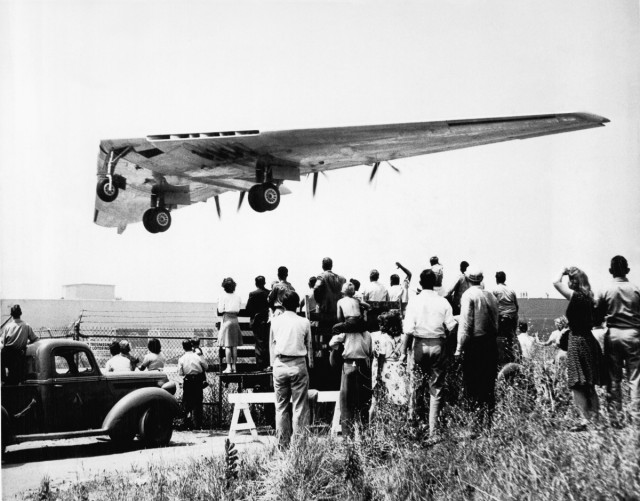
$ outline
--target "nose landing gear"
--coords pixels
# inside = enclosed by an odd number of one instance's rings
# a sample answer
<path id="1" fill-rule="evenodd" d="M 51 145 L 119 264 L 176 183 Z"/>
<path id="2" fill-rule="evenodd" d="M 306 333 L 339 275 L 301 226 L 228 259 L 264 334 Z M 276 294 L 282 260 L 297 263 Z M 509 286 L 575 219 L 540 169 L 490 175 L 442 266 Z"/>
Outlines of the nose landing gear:
<path id="1" fill-rule="evenodd" d="M 106 178 L 99 181 L 97 185 L 97 194 L 100 199 L 105 202 L 112 202 L 117 198 L 118 194 L 118 187 L 109 179 Z"/>
<path id="2" fill-rule="evenodd" d="M 119 192 L 119 188 L 124 189 L 126 188 L 126 179 L 122 176 L 115 174 L 115 167 L 119 160 L 131 150 L 131 147 L 127 147 L 117 152 L 112 150 L 105 159 L 106 178 L 103 178 L 98 181 L 96 192 L 98 197 L 105 202 L 113 202 L 117 197 Z"/>

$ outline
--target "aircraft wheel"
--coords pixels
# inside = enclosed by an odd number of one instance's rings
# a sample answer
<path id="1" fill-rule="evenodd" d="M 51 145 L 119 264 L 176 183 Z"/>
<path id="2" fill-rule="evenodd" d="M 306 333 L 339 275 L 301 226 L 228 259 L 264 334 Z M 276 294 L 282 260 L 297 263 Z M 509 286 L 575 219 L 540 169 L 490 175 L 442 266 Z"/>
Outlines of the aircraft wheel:
<path id="1" fill-rule="evenodd" d="M 262 196 L 261 192 L 262 192 L 263 185 L 255 185 L 251 187 L 248 193 L 248 198 L 249 204 L 252 209 L 257 212 L 263 212 L 267 209 L 262 205 L 261 200 Z"/>
<path id="2" fill-rule="evenodd" d="M 117 198 L 118 194 L 118 187 L 113 183 L 109 187 L 109 180 L 105 178 L 100 180 L 97 185 L 97 194 L 100 199 L 105 202 L 112 202 Z"/>
<path id="3" fill-rule="evenodd" d="M 146 211 L 143 216 L 143 226 L 151 233 L 163 232 L 169 229 L 171 222 L 170 212 L 166 209 L 162 208 L 153 208 Z"/>
<path id="4" fill-rule="evenodd" d="M 278 207 L 280 200 L 280 194 L 279 190 L 277 186 L 271 183 L 266 183 L 262 185 L 260 202 L 266 211 L 271 211 Z"/>

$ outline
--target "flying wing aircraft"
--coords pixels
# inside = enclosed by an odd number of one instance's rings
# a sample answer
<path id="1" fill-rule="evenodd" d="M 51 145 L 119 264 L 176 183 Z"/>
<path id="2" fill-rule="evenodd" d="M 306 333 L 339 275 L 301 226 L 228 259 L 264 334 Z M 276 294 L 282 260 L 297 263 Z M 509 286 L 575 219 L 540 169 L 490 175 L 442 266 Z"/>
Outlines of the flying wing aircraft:
<path id="1" fill-rule="evenodd" d="M 288 192 L 283 181 L 299 181 L 301 176 L 313 173 L 315 190 L 318 172 L 360 165 L 371 165 L 373 178 L 381 162 L 421 155 L 517 139 L 524 139 L 603 126 L 609 119 L 588 113 L 559 114 L 444 121 L 368 126 L 272 131 L 247 130 L 149 135 L 145 138 L 133 139 L 101 140 L 98 161 L 98 179 L 94 221 L 98 226 L 117 227 L 120 234 L 129 223 L 141 222 L 150 233 L 164 232 L 170 227 L 172 210 L 214 197 L 219 214 L 219 194 L 230 191 L 240 192 L 239 207 L 247 193 L 250 206 L 257 212 L 272 211 L 280 204 L 280 195 Z"/>

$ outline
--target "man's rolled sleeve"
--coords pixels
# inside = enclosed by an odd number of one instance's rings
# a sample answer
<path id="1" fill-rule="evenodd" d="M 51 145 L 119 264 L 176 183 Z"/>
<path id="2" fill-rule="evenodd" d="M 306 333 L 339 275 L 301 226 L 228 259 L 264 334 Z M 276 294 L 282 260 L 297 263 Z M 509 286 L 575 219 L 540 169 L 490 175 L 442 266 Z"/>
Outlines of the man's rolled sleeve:
<path id="1" fill-rule="evenodd" d="M 407 307 L 405 314 L 405 318 L 403 322 L 403 332 L 408 335 L 412 335 L 414 333 L 416 324 L 416 318 L 415 314 L 414 309 L 411 302 L 410 302 Z"/>
<path id="2" fill-rule="evenodd" d="M 346 336 L 347 335 L 343 333 L 341 334 L 337 334 L 333 336 L 329 342 L 329 346 L 332 348 L 340 344 L 340 343 L 344 343 Z"/>
<path id="3" fill-rule="evenodd" d="M 444 324 L 448 331 L 452 331 L 455 326 L 456 326 L 457 322 L 453 316 L 452 309 L 451 307 L 448 303 L 447 306 L 445 310 L 445 315 Z"/>
<path id="4" fill-rule="evenodd" d="M 270 351 L 269 349 L 270 357 L 270 365 L 273 367 L 275 360 L 276 356 L 275 351 L 275 341 L 273 332 L 273 328 L 271 326 L 269 336 L 269 341 Z"/>
<path id="5" fill-rule="evenodd" d="M 461 305 L 460 324 L 458 330 L 458 338 L 457 351 L 460 353 L 465 346 L 467 338 L 473 333 L 469 332 L 473 325 L 473 313 L 471 301 L 469 295 L 465 293 L 461 300 Z"/>

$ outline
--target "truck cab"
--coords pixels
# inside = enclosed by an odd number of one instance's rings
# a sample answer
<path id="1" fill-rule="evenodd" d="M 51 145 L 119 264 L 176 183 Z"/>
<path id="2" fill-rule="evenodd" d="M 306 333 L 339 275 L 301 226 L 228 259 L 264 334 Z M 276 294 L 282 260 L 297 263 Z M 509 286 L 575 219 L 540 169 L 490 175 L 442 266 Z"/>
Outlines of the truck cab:
<path id="1" fill-rule="evenodd" d="M 67 339 L 51 339 L 38 341 L 27 346 L 23 381 L 12 385 L 3 384 L 1 393 L 3 420 L 2 425 L 2 445 L 30 440 L 109 434 L 112 438 L 133 437 L 137 434 L 146 435 L 140 429 L 140 420 L 147 411 L 152 411 L 155 423 L 161 422 L 164 428 L 161 442 L 167 442 L 167 422 L 172 422 L 178 408 L 175 398 L 175 383 L 170 383 L 165 373 L 154 371 L 103 374 L 100 369 L 88 344 Z M 151 430 L 144 430 L 150 440 Z"/>

